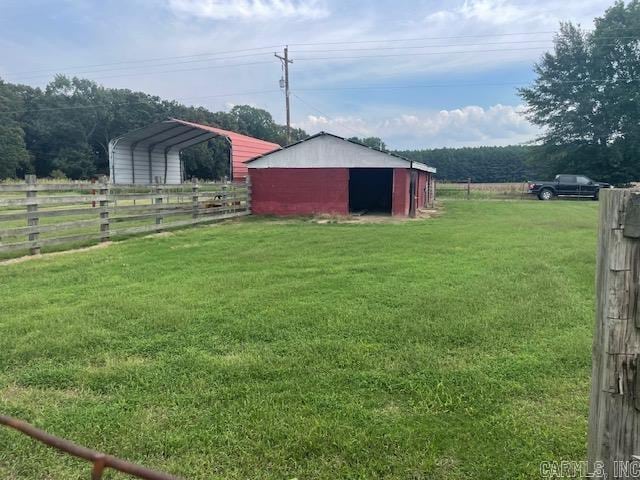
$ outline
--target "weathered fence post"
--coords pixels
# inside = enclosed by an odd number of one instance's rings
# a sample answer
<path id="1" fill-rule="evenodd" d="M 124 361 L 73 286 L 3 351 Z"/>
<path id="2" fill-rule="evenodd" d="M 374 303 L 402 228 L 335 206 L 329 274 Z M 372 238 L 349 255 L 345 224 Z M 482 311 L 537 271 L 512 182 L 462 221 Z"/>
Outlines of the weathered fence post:
<path id="1" fill-rule="evenodd" d="M 163 199 L 162 194 L 163 196 L 163 186 L 160 177 L 156 175 L 155 180 L 155 192 L 157 196 L 154 200 L 155 207 L 156 211 L 155 224 L 159 226 L 163 224 L 163 215 L 161 211 L 162 207 Z"/>
<path id="2" fill-rule="evenodd" d="M 101 196 L 99 203 L 101 224 L 100 222 L 100 230 L 101 234 L 100 241 L 105 242 L 109 241 L 110 237 L 109 232 L 110 228 L 109 211 L 109 187 L 108 178 L 105 176 L 101 176 L 99 180 L 100 184 L 99 195 Z"/>
<path id="3" fill-rule="evenodd" d="M 596 282 L 596 320 L 593 347 L 592 385 L 590 401 L 588 448 L 588 462 L 590 470 L 598 478 L 632 478 L 625 472 L 632 472 L 632 463 L 640 453 L 640 220 L 640 193 L 627 190 L 607 190 L 600 193 L 600 212 Z"/>
<path id="4" fill-rule="evenodd" d="M 37 242 L 39 238 L 38 226 L 39 224 L 39 218 L 37 214 L 38 206 L 34 200 L 34 204 L 27 204 L 27 226 L 35 228 L 28 234 L 28 240 L 36 243 L 30 247 L 30 254 L 35 255 L 40 254 L 41 249 Z M 36 176 L 32 174 L 28 174 L 25 178 L 27 185 L 26 197 L 35 199 L 37 197 Z"/>
<path id="5" fill-rule="evenodd" d="M 199 187 L 197 178 L 192 178 L 192 216 L 193 220 L 198 218 L 199 201 Z"/>
<path id="6" fill-rule="evenodd" d="M 228 212 L 228 197 L 227 190 L 228 186 L 225 182 L 222 186 L 222 213 L 225 214 Z"/>
<path id="7" fill-rule="evenodd" d="M 470 198 L 471 188 L 471 178 L 469 178 L 467 179 L 466 196 L 467 200 L 471 199 Z"/>

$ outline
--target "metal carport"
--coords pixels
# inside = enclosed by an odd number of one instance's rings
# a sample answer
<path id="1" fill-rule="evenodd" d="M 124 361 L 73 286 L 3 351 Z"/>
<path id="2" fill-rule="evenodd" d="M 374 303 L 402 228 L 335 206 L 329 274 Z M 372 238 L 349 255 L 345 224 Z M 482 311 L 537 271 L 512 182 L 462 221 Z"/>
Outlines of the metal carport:
<path id="1" fill-rule="evenodd" d="M 180 184 L 184 179 L 184 173 L 179 152 L 189 147 L 219 137 L 226 138 L 230 145 L 230 172 L 231 180 L 244 180 L 247 175 L 247 167 L 244 162 L 250 159 L 280 148 L 280 145 L 222 129 L 176 119 L 169 119 L 130 132 L 112 140 L 109 144 L 109 158 L 110 180 L 112 184 L 141 184 L 146 185 L 154 183 L 157 176 L 165 184 Z"/>

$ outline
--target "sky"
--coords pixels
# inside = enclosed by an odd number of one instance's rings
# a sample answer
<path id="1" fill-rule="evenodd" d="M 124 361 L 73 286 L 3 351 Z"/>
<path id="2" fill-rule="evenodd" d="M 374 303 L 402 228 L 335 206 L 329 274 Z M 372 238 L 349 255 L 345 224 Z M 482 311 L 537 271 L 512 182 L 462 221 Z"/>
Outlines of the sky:
<path id="1" fill-rule="evenodd" d="M 0 79 L 43 87 L 57 72 L 89 78 L 105 86 L 137 90 L 217 111 L 242 103 L 269 110 L 280 124 L 285 122 L 284 95 L 279 86 L 283 66 L 273 54 L 289 44 L 292 124 L 312 134 L 322 130 L 349 137 L 379 136 L 393 149 L 406 149 L 520 144 L 532 141 L 542 132 L 526 120 L 517 90 L 534 80 L 533 65 L 549 49 L 560 22 L 570 21 L 591 29 L 594 17 L 601 16 L 613 0 L 347 0 L 0 0 Z"/>

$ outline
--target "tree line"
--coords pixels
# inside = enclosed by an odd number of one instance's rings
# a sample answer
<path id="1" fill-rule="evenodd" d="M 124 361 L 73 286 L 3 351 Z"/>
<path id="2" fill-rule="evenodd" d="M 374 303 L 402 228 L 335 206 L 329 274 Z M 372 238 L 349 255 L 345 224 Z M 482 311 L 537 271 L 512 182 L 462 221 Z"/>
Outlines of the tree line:
<path id="1" fill-rule="evenodd" d="M 514 146 L 496 147 L 484 146 L 482 147 L 446 148 L 424 150 L 402 151 L 397 153 L 407 158 L 427 164 L 437 169 L 437 179 L 443 181 L 465 181 L 469 179 L 477 183 L 520 182 L 525 180 L 540 179 L 547 174 L 531 161 L 535 154 L 536 147 L 530 146 Z"/>
<path id="2" fill-rule="evenodd" d="M 90 80 L 58 75 L 43 89 L 0 81 L 0 178 L 20 177 L 28 173 L 34 173 L 39 177 L 66 177 L 74 179 L 89 178 L 108 173 L 108 145 L 110 140 L 134 129 L 173 117 L 199 123 L 212 125 L 284 145 L 286 141 L 286 128 L 275 122 L 268 111 L 245 105 L 234 106 L 229 112 L 213 112 L 201 107 L 190 107 L 141 92 L 103 87 Z M 206 179 L 219 179 L 228 174 L 228 144 L 220 138 L 184 150 L 183 156 L 186 175 Z M 293 128 L 292 139 L 297 140 L 308 136 L 303 130 Z"/>

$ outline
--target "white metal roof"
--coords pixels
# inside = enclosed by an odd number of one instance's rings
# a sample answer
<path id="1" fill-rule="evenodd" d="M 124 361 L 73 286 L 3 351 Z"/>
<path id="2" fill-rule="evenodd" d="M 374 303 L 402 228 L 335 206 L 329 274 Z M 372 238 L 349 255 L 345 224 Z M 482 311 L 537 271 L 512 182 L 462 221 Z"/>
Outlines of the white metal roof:
<path id="1" fill-rule="evenodd" d="M 436 169 L 420 162 L 413 161 L 392 153 L 375 149 L 354 141 L 325 132 L 321 132 L 313 136 L 275 151 L 260 156 L 246 162 L 249 169 L 279 168 L 398 168 L 415 169 L 435 173 Z"/>

